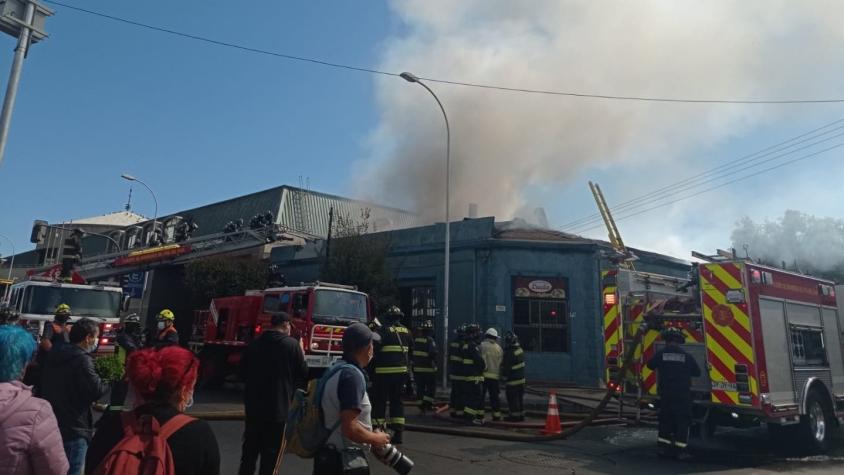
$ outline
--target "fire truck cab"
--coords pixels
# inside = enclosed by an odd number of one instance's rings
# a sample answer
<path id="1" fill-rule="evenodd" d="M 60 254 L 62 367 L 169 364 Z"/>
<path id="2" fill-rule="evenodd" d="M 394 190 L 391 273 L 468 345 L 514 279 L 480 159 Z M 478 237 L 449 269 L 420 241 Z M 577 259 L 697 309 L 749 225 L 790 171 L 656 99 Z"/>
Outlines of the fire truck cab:
<path id="1" fill-rule="evenodd" d="M 20 323 L 38 339 L 42 333 L 45 325 L 53 320 L 55 308 L 60 304 L 67 303 L 71 308 L 70 324 L 85 316 L 99 322 L 100 330 L 100 338 L 97 354 L 113 354 L 116 334 L 119 327 L 123 298 L 122 288 L 98 285 L 64 283 L 32 275 L 31 279 L 12 285 L 8 304 L 20 314 Z"/>
<path id="2" fill-rule="evenodd" d="M 202 378 L 204 383 L 212 385 L 221 384 L 227 375 L 232 372 L 239 362 L 243 348 L 269 326 L 273 313 L 286 312 L 292 317 L 292 336 L 298 338 L 311 372 L 316 375 L 342 356 L 341 340 L 344 328 L 355 322 L 368 323 L 372 318 L 369 296 L 352 286 L 319 282 L 291 286 L 271 288 L 259 291 L 249 291 L 243 296 L 216 298 L 212 300 L 209 310 L 197 312 L 191 347 L 200 354 L 203 365 Z"/>
<path id="3" fill-rule="evenodd" d="M 711 436 L 719 425 L 743 427 L 765 423 L 772 432 L 797 436 L 813 451 L 822 451 L 828 448 L 832 428 L 844 421 L 844 358 L 834 282 L 740 260 L 725 259 L 696 265 L 687 280 L 621 269 L 602 272 L 606 377 L 608 383 L 646 403 L 658 401 L 657 376 L 646 367 L 647 360 L 663 345 L 659 333 L 666 327 L 680 328 L 686 338 L 683 348 L 694 357 L 702 369 L 702 376 L 692 381 L 695 420 L 703 436 Z M 628 350 L 633 352 L 632 374 L 619 375 L 622 361 Z M 640 329 L 643 333 L 639 347 L 629 348 Z"/>

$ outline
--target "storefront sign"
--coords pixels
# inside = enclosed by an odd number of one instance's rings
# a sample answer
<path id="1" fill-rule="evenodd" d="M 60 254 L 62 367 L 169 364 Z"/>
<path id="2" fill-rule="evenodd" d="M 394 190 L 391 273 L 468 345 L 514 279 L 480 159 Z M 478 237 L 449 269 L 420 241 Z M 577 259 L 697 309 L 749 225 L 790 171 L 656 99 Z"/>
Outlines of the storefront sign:
<path id="1" fill-rule="evenodd" d="M 513 277 L 514 297 L 521 297 L 536 298 L 565 299 L 567 296 L 567 279 L 563 278 L 542 278 L 520 277 Z"/>

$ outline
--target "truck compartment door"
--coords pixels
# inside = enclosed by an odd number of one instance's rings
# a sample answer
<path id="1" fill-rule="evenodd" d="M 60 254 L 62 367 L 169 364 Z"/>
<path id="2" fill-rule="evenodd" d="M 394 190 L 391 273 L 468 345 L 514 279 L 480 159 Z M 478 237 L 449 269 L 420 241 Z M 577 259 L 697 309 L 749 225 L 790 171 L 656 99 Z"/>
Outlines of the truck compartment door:
<path id="1" fill-rule="evenodd" d="M 788 340 L 788 326 L 786 322 L 782 301 L 759 298 L 759 309 L 761 317 L 766 366 L 770 400 L 773 405 L 795 404 L 795 395 L 794 391 L 790 357 L 791 351 Z"/>
<path id="2" fill-rule="evenodd" d="M 822 309 L 825 344 L 827 350 L 833 385 L 833 393 L 840 395 L 844 394 L 844 359 L 842 356 L 842 349 L 840 336 L 842 331 L 839 326 L 838 313 L 836 310 L 827 308 Z"/>

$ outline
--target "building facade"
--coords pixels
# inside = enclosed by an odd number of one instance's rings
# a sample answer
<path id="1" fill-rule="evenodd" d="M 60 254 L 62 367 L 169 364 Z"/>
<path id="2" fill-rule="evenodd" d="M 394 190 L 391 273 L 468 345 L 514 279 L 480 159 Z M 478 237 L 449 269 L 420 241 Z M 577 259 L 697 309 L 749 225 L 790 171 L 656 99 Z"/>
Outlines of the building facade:
<path id="1" fill-rule="evenodd" d="M 496 223 L 493 217 L 451 223 L 451 244 L 449 320 L 450 333 L 462 323 L 476 323 L 485 329 L 493 326 L 501 332 L 512 331 L 518 335 L 526 351 L 527 377 L 533 380 L 563 381 L 592 386 L 598 385 L 602 369 L 602 351 L 600 270 L 609 266 L 607 258 L 613 251 L 608 243 L 530 226 L 520 221 Z M 430 318 L 435 324 L 437 338 L 442 346 L 442 319 L 444 224 L 388 231 L 389 253 L 388 262 L 397 284 L 402 307 L 412 326 L 422 319 Z M 290 282 L 309 281 L 319 278 L 320 242 L 311 247 L 299 248 L 279 248 L 273 251 L 270 261 L 282 267 Z M 636 263 L 637 270 L 684 277 L 690 268 L 688 263 L 666 256 L 634 250 L 639 259 Z"/>

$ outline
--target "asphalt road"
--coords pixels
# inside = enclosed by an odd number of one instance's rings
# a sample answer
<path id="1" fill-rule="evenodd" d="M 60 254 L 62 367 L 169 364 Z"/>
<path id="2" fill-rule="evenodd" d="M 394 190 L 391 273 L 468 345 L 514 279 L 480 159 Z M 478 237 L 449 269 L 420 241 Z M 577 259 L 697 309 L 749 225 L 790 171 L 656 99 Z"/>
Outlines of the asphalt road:
<path id="1" fill-rule="evenodd" d="M 410 432 L 405 434 L 405 444 L 401 449 L 417 464 L 412 474 L 453 474 L 480 475 L 505 474 L 516 475 L 617 473 L 622 474 L 651 474 L 724 473 L 735 474 L 790 473 L 833 474 L 844 473 L 844 438 L 839 430 L 834 448 L 827 456 L 807 457 L 794 450 L 787 442 L 777 444 L 771 441 L 764 430 L 725 431 L 710 445 L 695 444 L 695 459 L 689 462 L 664 461 L 656 456 L 655 431 L 651 429 L 620 427 L 591 427 L 568 440 L 541 444 L 529 444 Z M 242 421 L 219 421 L 212 424 L 221 446 L 224 474 L 236 474 L 239 460 Z M 287 455 L 282 466 L 282 474 L 311 474 L 311 461 Z M 372 474 L 387 474 L 396 473 L 371 458 Z"/>

